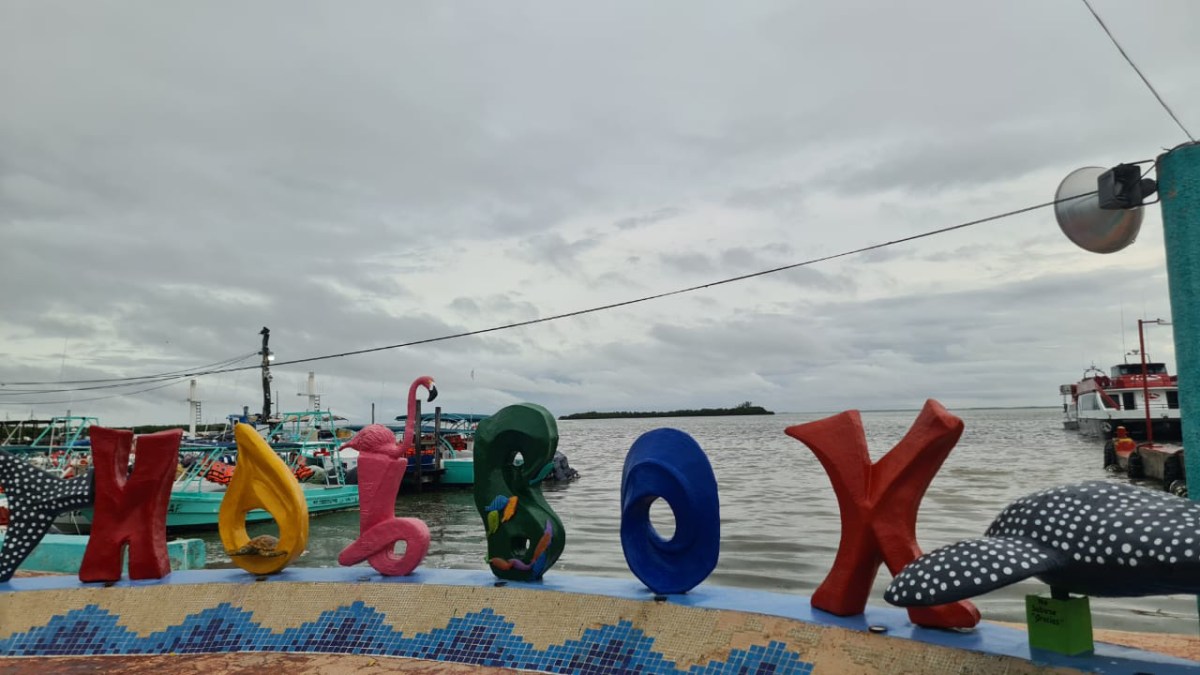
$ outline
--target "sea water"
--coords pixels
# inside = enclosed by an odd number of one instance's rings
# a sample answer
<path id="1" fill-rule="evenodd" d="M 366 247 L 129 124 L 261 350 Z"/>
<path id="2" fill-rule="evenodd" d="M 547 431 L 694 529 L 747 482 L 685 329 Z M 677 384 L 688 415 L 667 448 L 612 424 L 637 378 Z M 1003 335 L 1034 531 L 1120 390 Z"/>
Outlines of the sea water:
<path id="1" fill-rule="evenodd" d="M 560 449 L 582 476 L 577 482 L 544 487 L 546 498 L 565 524 L 566 550 L 549 575 L 574 574 L 631 578 L 619 541 L 619 489 L 624 455 L 640 433 L 671 426 L 691 434 L 708 454 L 719 483 L 721 515 L 721 549 L 718 567 L 705 583 L 809 596 L 823 580 L 834 559 L 841 532 L 837 500 L 824 470 L 808 447 L 783 434 L 785 427 L 826 416 L 822 414 L 781 414 L 770 416 L 588 420 L 559 421 Z M 918 517 L 918 542 L 924 551 L 981 534 L 1010 501 L 1045 488 L 1088 479 L 1127 480 L 1103 471 L 1101 443 L 1062 428 L 1060 410 L 1042 409 L 951 410 L 965 421 L 965 432 L 928 489 Z M 397 515 L 423 518 L 431 530 L 432 544 L 423 565 L 437 568 L 486 569 L 484 529 L 468 489 L 428 490 L 419 494 L 404 488 L 397 502 Z M 1154 596 L 1143 598 L 1092 598 L 1093 623 L 1099 628 L 1196 634 L 1198 625 L 1195 596 Z M 312 519 L 308 551 L 292 564 L 307 567 L 336 566 L 337 553 L 358 536 L 358 511 L 321 515 Z M 1049 592 L 1044 584 L 1031 579 L 973 599 L 987 620 L 1024 622 L 1024 595 Z M 905 434 L 919 411 L 862 413 L 872 460 L 877 460 Z M 652 523 L 666 537 L 674 527 L 670 511 L 660 500 L 651 510 Z M 231 567 L 215 533 L 206 533 L 210 567 Z M 881 567 L 870 602 L 880 604 L 890 575 Z M 251 535 L 270 531 L 271 525 L 254 525 Z"/>

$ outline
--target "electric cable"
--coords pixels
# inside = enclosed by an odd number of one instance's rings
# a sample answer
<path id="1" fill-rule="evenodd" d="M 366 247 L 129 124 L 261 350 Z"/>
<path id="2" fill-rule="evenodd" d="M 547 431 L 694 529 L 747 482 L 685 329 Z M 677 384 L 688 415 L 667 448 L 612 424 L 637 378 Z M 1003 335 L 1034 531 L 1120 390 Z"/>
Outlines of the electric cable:
<path id="1" fill-rule="evenodd" d="M 0 382 L 0 387 L 13 386 L 42 386 L 72 384 L 83 384 L 117 382 L 127 382 L 175 376 L 202 369 L 215 368 L 244 360 L 253 356 L 259 355 L 258 350 L 247 354 L 229 358 L 224 360 L 190 369 L 184 369 L 151 375 L 119 378 L 107 378 L 76 380 L 66 380 L 31 382 Z"/>
<path id="2" fill-rule="evenodd" d="M 1093 7 L 1088 0 L 1081 0 L 1121 54 L 1141 79 L 1163 108 L 1185 134 L 1191 142 L 1195 144 L 1196 140 L 1140 69 L 1122 47 L 1106 24 Z"/>
<path id="3" fill-rule="evenodd" d="M 1095 194 L 1095 190 L 981 218 L 900 238 L 837 253 L 707 283 L 545 317 L 385 346 L 360 349 L 306 358 L 274 362 L 274 367 L 301 364 L 397 349 L 480 335 L 605 311 L 747 280 L 922 239 L 1030 212 L 1064 202 Z M 183 372 L 177 376 L 179 380 L 208 375 L 257 369 L 262 366 L 255 365 Z M 40 403 L 18 402 L 0 402 L 0 405 L 41 405 Z M 114 394 L 112 397 L 142 393 L 160 386 L 126 394 Z M 124 378 L 130 380 L 150 380 L 154 375 L 141 378 Z M 96 399 L 75 399 L 80 400 L 100 400 Z"/>
<path id="4" fill-rule="evenodd" d="M 67 400 L 51 401 L 0 401 L 0 406 L 13 406 L 15 405 L 28 406 L 72 404 L 79 402 L 86 402 L 103 400 L 141 394 L 179 384 L 193 376 L 187 375 L 165 383 L 161 383 L 151 387 L 130 392 L 123 392 L 102 396 L 87 398 L 72 398 Z"/>
<path id="5" fill-rule="evenodd" d="M 111 382 L 111 384 L 55 389 L 20 389 L 4 391 L 0 389 L 0 397 L 31 394 L 64 393 L 74 391 L 84 391 L 138 386 L 150 383 L 189 377 L 189 369 L 147 376 L 91 380 L 37 383 L 0 383 L 0 387 L 25 386 L 32 386 L 36 384 L 64 384 L 88 382 Z M 203 369 L 221 368 L 226 366 L 235 364 L 257 355 L 258 351 L 249 354 L 228 359 L 201 367 Z"/>

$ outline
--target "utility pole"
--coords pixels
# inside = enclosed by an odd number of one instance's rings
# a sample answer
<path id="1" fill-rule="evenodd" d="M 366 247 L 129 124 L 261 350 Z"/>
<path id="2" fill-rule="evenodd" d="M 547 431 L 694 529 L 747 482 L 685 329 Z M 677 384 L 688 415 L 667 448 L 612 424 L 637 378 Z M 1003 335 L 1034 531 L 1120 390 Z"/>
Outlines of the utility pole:
<path id="1" fill-rule="evenodd" d="M 263 394 L 263 405 L 260 423 L 264 425 L 269 425 L 269 420 L 271 416 L 271 394 L 270 387 L 272 379 L 269 369 L 269 364 L 273 357 L 268 347 L 270 332 L 269 328 L 263 327 L 260 333 L 262 337 L 261 357 L 262 357 L 261 365 Z"/>
<path id="2" fill-rule="evenodd" d="M 1193 142 L 1177 147 L 1159 156 L 1157 174 L 1162 213 L 1174 341 L 1176 355 L 1185 467 L 1190 499 L 1200 500 L 1200 305 L 1195 301 L 1200 295 L 1200 144 Z"/>

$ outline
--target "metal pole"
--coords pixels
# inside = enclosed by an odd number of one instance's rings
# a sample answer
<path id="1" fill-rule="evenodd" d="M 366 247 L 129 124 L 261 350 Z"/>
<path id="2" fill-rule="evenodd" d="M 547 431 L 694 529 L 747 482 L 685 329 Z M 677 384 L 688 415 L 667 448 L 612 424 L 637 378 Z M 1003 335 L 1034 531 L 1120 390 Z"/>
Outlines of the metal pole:
<path id="1" fill-rule="evenodd" d="M 189 438 L 195 438 L 196 432 L 196 389 L 197 383 L 195 379 L 191 379 L 190 383 L 188 403 L 189 401 Z"/>
<path id="2" fill-rule="evenodd" d="M 443 473 L 441 442 L 441 418 L 442 410 L 441 406 L 435 407 L 434 424 L 434 432 L 433 436 L 434 442 L 434 462 L 435 478 L 439 483 L 444 474 Z"/>
<path id="3" fill-rule="evenodd" d="M 1189 143 L 1158 156 L 1158 191 L 1160 195 L 1177 368 L 1185 468 L 1189 497 L 1200 501 L 1200 414 L 1192 412 L 1200 409 L 1200 340 L 1193 339 L 1200 336 L 1200 306 L 1194 301 L 1200 291 L 1200 144 Z"/>
<path id="4" fill-rule="evenodd" d="M 1164 153 L 1158 157 L 1158 190 L 1161 200 L 1168 279 L 1177 367 L 1185 466 L 1189 495 L 1194 500 L 1200 500 L 1200 303 L 1195 302 L 1200 295 L 1200 144 L 1190 143 Z"/>
<path id="5" fill-rule="evenodd" d="M 1138 322 L 1139 332 L 1139 346 L 1141 362 L 1141 368 L 1143 395 L 1143 406 L 1145 410 L 1145 427 L 1146 442 L 1147 446 L 1153 447 L 1152 423 L 1150 409 L 1150 402 L 1147 377 L 1147 366 L 1143 325 L 1145 322 L 1139 318 Z"/>
<path id="6" fill-rule="evenodd" d="M 417 399 L 415 410 L 415 421 L 414 419 L 415 430 L 413 442 L 415 454 L 414 461 L 416 461 L 415 479 L 417 492 L 422 492 L 423 486 L 422 445 L 422 428 L 421 401 Z"/>
<path id="7" fill-rule="evenodd" d="M 271 416 L 271 393 L 270 389 L 271 377 L 269 370 L 269 360 L 270 352 L 268 348 L 268 344 L 270 333 L 269 328 L 263 327 L 259 334 L 262 335 L 261 362 L 263 397 L 262 417 L 260 423 L 264 425 L 269 425 L 269 420 Z"/>

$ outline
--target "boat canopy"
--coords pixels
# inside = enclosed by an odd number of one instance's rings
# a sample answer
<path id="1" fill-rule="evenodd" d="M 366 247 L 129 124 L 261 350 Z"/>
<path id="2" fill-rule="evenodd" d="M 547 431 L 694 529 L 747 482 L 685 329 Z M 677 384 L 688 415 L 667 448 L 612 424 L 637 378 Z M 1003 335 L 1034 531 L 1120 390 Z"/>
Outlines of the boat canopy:
<path id="1" fill-rule="evenodd" d="M 490 415 L 483 414 L 463 413 L 453 413 L 441 412 L 441 419 L 443 423 L 455 423 L 476 424 L 490 417 Z M 435 417 L 435 413 L 423 413 L 421 417 L 422 422 L 432 422 Z M 393 418 L 398 421 L 405 421 L 408 415 L 400 415 Z"/>

